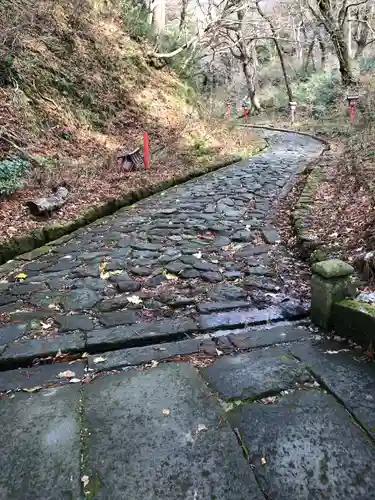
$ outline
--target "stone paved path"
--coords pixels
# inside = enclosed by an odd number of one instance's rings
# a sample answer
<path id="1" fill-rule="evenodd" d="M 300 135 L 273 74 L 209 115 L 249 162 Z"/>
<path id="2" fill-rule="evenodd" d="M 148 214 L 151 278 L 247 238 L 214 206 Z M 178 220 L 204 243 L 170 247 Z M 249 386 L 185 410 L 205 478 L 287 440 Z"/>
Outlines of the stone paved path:
<path id="1" fill-rule="evenodd" d="M 77 232 L 67 243 L 53 246 L 47 254 L 20 262 L 20 268 L 0 284 L 0 418 L 3 426 L 0 435 L 0 500 L 14 499 L 191 500 L 367 500 L 375 497 L 375 373 L 373 365 L 360 362 L 357 351 L 340 342 L 326 340 L 298 318 L 305 316 L 305 308 L 289 300 L 275 261 L 283 250 L 277 245 L 278 235 L 272 226 L 271 208 L 290 176 L 318 154 L 322 146 L 310 139 L 292 134 L 272 134 L 268 151 L 249 161 L 222 170 L 156 196 Z M 21 282 L 15 277 L 22 271 L 28 277 Z"/>
<path id="2" fill-rule="evenodd" d="M 282 292 L 269 252 L 278 239 L 277 232 L 269 225 L 272 203 L 294 173 L 305 166 L 322 150 L 322 145 L 312 139 L 292 134 L 271 134 L 269 150 L 241 164 L 234 165 L 147 199 L 77 232 L 67 243 L 51 248 L 50 252 L 29 262 L 7 278 L 9 282 L 1 283 L 0 312 L 5 324 L 0 329 L 0 366 L 27 365 L 33 358 L 51 355 L 60 350 L 64 352 L 82 351 L 97 352 L 110 348 L 139 345 L 150 340 L 182 339 L 195 332 L 264 321 L 282 319 L 281 310 L 266 308 L 281 299 Z M 217 315 L 218 311 L 231 310 L 236 307 L 243 311 L 238 315 Z M 17 283 L 16 275 L 21 271 L 28 276 L 22 283 Z M 257 310 L 264 308 L 264 314 L 259 316 Z"/>

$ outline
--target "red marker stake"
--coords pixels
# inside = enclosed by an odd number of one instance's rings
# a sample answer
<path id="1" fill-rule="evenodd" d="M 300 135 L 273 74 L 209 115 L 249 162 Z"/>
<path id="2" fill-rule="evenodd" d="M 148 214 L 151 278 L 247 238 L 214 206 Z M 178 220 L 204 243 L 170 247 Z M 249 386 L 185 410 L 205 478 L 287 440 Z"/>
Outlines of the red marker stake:
<path id="1" fill-rule="evenodd" d="M 247 122 L 248 114 L 248 110 L 246 107 L 244 110 L 244 121 Z"/>
<path id="2" fill-rule="evenodd" d="M 150 164 L 149 147 L 149 137 L 147 132 L 144 132 L 144 164 L 146 169 L 150 168 Z"/>
<path id="3" fill-rule="evenodd" d="M 354 122 L 355 116 L 355 107 L 354 105 L 350 105 L 349 109 L 350 121 L 353 122 Z"/>
<path id="4" fill-rule="evenodd" d="M 227 116 L 229 122 L 230 120 L 230 105 L 231 104 L 227 103 Z"/>

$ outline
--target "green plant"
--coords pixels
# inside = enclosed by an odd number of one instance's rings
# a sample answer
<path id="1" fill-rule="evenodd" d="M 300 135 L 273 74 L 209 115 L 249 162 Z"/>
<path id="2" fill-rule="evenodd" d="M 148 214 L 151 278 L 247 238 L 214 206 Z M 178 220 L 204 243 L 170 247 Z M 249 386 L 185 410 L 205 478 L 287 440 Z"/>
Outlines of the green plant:
<path id="1" fill-rule="evenodd" d="M 8 196 L 21 187 L 25 184 L 25 179 L 22 177 L 29 167 L 29 162 L 16 156 L 11 156 L 0 161 L 0 196 Z"/>
<path id="2" fill-rule="evenodd" d="M 147 11 L 139 5 L 131 0 L 122 0 L 121 5 L 123 21 L 127 29 L 129 34 L 134 40 L 139 41 L 149 40 L 152 41 L 155 39 L 155 33 L 152 26 L 150 24 L 148 19 L 149 15 Z"/>
<path id="3" fill-rule="evenodd" d="M 0 87 L 4 87 L 13 83 L 11 82 L 16 79 L 17 73 L 14 67 L 14 57 L 9 54 L 2 58 L 0 56 Z"/>
<path id="4" fill-rule="evenodd" d="M 361 57 L 359 64 L 360 70 L 362 73 L 366 73 L 375 71 L 375 58 L 373 57 L 363 57 L 362 59 Z"/>
<path id="5" fill-rule="evenodd" d="M 311 75 L 309 79 L 305 82 L 299 83 L 295 88 L 295 95 L 297 102 L 307 105 L 329 106 L 335 103 L 336 99 L 339 97 L 341 90 L 339 77 L 337 74 L 326 72 L 319 72 Z"/>
<path id="6" fill-rule="evenodd" d="M 40 165 L 45 169 L 48 170 L 54 170 L 56 166 L 56 164 L 54 160 L 43 156 L 37 155 L 33 157 L 38 163 Z"/>
<path id="7" fill-rule="evenodd" d="M 166 59 L 166 63 L 184 80 L 189 82 L 190 87 L 197 84 L 192 77 L 192 75 L 197 65 L 199 55 L 194 50 L 188 49 L 190 50 L 184 50 L 173 57 Z M 165 33 L 159 38 L 158 42 L 159 48 L 158 47 L 159 52 L 165 53 L 172 52 L 186 43 L 186 37 L 182 35 L 180 31 L 173 29 Z"/>

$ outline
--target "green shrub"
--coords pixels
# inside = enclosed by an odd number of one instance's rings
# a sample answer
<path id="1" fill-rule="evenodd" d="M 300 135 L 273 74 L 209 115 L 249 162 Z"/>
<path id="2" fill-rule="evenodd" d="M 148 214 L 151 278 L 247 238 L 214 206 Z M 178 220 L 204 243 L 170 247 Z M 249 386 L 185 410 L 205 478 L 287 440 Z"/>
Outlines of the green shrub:
<path id="1" fill-rule="evenodd" d="M 310 105 L 323 107 L 333 105 L 341 93 L 341 89 L 339 76 L 335 74 L 327 72 L 313 73 L 310 78 L 305 82 L 299 83 L 295 88 L 295 97 L 298 102 L 305 105 Z"/>
<path id="2" fill-rule="evenodd" d="M 362 73 L 366 73 L 375 71 L 375 58 L 371 57 L 363 57 L 362 59 L 361 57 L 359 64 L 360 72 Z"/>
<path id="3" fill-rule="evenodd" d="M 11 156 L 0 161 L 0 196 L 7 196 L 11 194 L 15 191 L 20 188 L 25 184 L 25 180 L 23 177 L 25 173 L 29 167 L 29 162 L 20 158 L 16 156 Z"/>
<path id="4" fill-rule="evenodd" d="M 147 11 L 139 5 L 134 2 L 134 0 L 122 0 L 121 4 L 123 20 L 128 32 L 131 37 L 137 41 L 142 41 L 147 40 L 154 41 L 155 37 L 155 33 L 152 27 L 149 23 L 148 18 L 149 15 Z"/>

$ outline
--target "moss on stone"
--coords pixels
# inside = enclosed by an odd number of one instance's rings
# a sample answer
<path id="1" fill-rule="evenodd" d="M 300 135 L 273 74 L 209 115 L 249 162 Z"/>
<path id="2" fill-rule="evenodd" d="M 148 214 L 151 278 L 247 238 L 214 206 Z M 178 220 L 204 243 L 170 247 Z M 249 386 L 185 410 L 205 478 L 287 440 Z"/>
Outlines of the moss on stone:
<path id="1" fill-rule="evenodd" d="M 330 278 L 345 277 L 350 275 L 354 272 L 354 268 L 346 262 L 336 259 L 327 260 L 315 263 L 312 267 L 312 271 L 317 274 L 323 277 L 328 279 Z"/>
<path id="2" fill-rule="evenodd" d="M 356 300 L 345 299 L 337 303 L 343 307 L 347 307 L 358 311 L 375 317 L 375 304 L 371 304 L 363 302 Z"/>
<path id="3" fill-rule="evenodd" d="M 45 246 L 40 247 L 35 249 L 31 251 L 20 255 L 21 256 L 16 257 L 17 260 L 30 261 L 34 259 L 50 252 L 52 251 L 51 247 L 49 247 L 45 245 Z"/>

